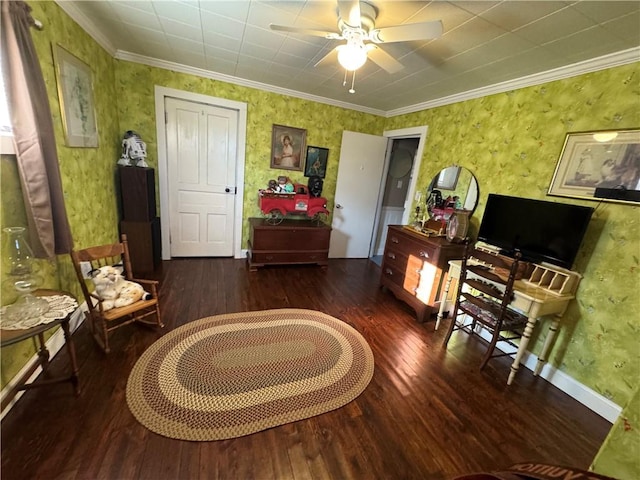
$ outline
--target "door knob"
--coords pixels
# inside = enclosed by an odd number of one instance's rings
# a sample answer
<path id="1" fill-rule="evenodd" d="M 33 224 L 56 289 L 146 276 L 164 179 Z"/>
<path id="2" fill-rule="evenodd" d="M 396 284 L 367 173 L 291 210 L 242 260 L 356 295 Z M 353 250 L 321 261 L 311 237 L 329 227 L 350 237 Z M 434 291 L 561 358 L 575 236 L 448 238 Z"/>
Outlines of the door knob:
<path id="1" fill-rule="evenodd" d="M 336 204 L 336 208 L 338 209 L 342 209 L 343 208 L 342 205 L 338 204 Z"/>
<path id="2" fill-rule="evenodd" d="M 226 187 L 225 190 L 226 193 L 229 193 L 230 192 L 230 188 L 228 187 Z"/>

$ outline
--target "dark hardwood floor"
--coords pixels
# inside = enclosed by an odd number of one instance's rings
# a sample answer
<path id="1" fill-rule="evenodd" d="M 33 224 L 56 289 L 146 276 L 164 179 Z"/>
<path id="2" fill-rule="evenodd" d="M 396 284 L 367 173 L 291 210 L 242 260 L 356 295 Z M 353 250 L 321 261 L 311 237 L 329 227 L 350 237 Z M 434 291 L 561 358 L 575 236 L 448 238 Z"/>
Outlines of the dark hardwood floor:
<path id="1" fill-rule="evenodd" d="M 69 383 L 27 392 L 2 421 L 2 479 L 291 479 L 448 479 L 467 472 L 497 470 L 521 461 L 538 461 L 587 469 L 611 427 L 609 423 L 531 372 L 522 368 L 512 386 L 505 386 L 510 364 L 506 358 L 492 360 L 482 373 L 478 368 L 483 350 L 480 344 L 461 333 L 454 334 L 447 351 L 441 347 L 445 328 L 434 332 L 434 322 L 418 324 L 412 310 L 378 287 L 379 267 L 368 260 L 331 260 L 326 272 L 314 267 L 266 268 L 250 274 L 243 260 L 223 259 L 183 259 L 164 262 L 161 274 L 161 305 L 165 329 L 158 332 L 135 324 L 117 330 L 112 337 L 112 353 L 106 356 L 93 344 L 85 324 L 74 334 L 80 368 L 82 394 L 76 398 Z M 149 431 L 135 420 L 126 405 L 125 390 L 129 372 L 143 351 L 165 332 L 196 319 L 223 313 L 285 307 L 317 309 L 349 323 L 367 339 L 375 355 L 376 369 L 370 385 L 355 401 L 333 412 L 236 439 L 211 442 L 190 442 L 167 439 Z M 69 367 L 64 350 L 51 363 L 52 374 Z"/>

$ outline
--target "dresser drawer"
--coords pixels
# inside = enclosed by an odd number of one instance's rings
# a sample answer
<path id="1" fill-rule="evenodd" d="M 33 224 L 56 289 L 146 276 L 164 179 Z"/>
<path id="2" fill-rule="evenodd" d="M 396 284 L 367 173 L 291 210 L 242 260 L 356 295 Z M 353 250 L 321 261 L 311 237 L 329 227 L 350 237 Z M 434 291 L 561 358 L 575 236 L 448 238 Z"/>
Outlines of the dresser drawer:
<path id="1" fill-rule="evenodd" d="M 285 229 L 256 230 L 251 241 L 255 250 L 319 250 L 328 249 L 330 238 L 330 229 L 289 228 Z"/>
<path id="2" fill-rule="evenodd" d="M 299 252 L 295 253 L 289 252 L 251 252 L 251 262 L 261 264 L 281 264 L 304 263 L 326 263 L 328 258 L 328 253 L 325 251 L 313 252 Z"/>
<path id="3" fill-rule="evenodd" d="M 388 235 L 386 247 L 390 250 L 405 254 L 406 256 L 413 255 L 433 263 L 437 262 L 438 253 L 439 249 L 437 245 L 433 245 L 415 240 L 404 232 L 401 232 L 390 230 Z"/>
<path id="4" fill-rule="evenodd" d="M 419 321 L 425 321 L 438 306 L 439 293 L 441 289 L 444 275 L 448 267 L 447 262 L 451 259 L 461 258 L 464 250 L 463 245 L 452 244 L 442 237 L 429 237 L 398 225 L 389 225 L 385 248 L 380 282 L 400 299 L 414 308 Z"/>

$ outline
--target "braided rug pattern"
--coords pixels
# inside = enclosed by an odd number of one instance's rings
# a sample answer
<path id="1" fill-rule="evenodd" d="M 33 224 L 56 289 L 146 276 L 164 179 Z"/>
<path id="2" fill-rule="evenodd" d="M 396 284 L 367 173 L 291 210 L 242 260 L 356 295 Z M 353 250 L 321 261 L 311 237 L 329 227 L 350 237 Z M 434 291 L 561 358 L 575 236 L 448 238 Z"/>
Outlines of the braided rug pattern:
<path id="1" fill-rule="evenodd" d="M 169 438 L 198 441 L 218 440 L 243 436 L 276 426 L 321 414 L 341 407 L 353 400 L 366 388 L 373 375 L 374 361 L 370 347 L 359 333 L 349 325 L 321 312 L 299 309 L 278 309 L 273 310 L 227 314 L 200 319 L 169 332 L 148 348 L 136 363 L 128 379 L 126 395 L 128 406 L 139 422 L 152 431 Z"/>

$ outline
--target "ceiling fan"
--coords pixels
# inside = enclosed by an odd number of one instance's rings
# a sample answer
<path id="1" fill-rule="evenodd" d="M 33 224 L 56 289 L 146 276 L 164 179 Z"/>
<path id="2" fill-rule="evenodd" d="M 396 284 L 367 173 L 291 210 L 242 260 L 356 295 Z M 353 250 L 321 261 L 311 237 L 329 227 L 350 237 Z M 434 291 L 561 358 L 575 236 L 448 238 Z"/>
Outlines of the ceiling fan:
<path id="1" fill-rule="evenodd" d="M 363 65 L 368 58 L 389 73 L 393 74 L 404 68 L 402 64 L 378 46 L 378 44 L 433 39 L 442 35 L 443 27 L 441 20 L 418 23 L 399 25 L 381 28 L 375 28 L 375 22 L 377 15 L 377 10 L 372 4 L 355 0 L 338 0 L 338 26 L 339 32 L 333 32 L 271 24 L 270 29 L 277 31 L 316 36 L 332 40 L 345 40 L 346 43 L 339 45 L 314 65 L 317 66 L 337 58 L 338 62 L 345 68 L 345 81 L 342 85 L 346 85 L 347 72 L 353 72 L 353 78 L 350 93 L 354 93 L 355 71 Z"/>

